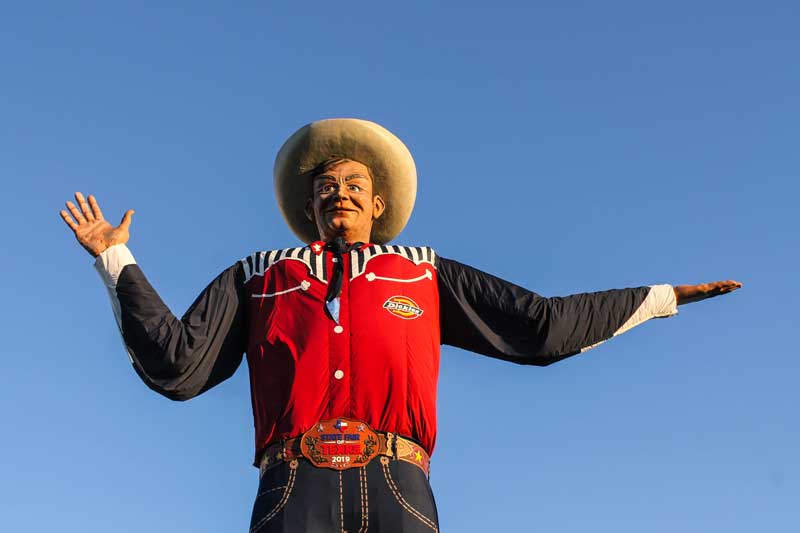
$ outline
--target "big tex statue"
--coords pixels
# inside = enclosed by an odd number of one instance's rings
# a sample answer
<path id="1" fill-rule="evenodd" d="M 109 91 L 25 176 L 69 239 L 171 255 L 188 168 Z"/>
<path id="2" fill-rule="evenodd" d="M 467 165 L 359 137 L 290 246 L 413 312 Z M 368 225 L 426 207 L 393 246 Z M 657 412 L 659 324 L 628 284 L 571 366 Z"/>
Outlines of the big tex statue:
<path id="1" fill-rule="evenodd" d="M 545 366 L 587 350 L 650 319 L 676 314 L 678 305 L 727 293 L 742 286 L 734 281 L 679 286 L 657 285 L 548 298 L 435 253 L 430 247 L 390 245 L 409 219 L 416 196 L 416 169 L 411 155 L 399 138 L 375 123 L 354 119 L 328 119 L 306 125 L 291 136 L 278 153 L 274 168 L 274 185 L 278 204 L 288 224 L 305 246 L 257 252 L 233 264 L 209 284 L 180 320 L 165 306 L 126 247 L 133 211 L 128 211 L 117 228 L 106 221 L 95 198 L 77 193 L 60 215 L 90 255 L 109 291 L 113 310 L 135 371 L 150 388 L 172 400 L 189 400 L 230 377 L 247 354 L 255 429 L 255 464 L 261 473 L 251 520 L 251 532 L 438 532 L 437 510 L 429 483 L 429 465 L 436 437 L 436 395 L 441 343 L 520 364 Z"/>

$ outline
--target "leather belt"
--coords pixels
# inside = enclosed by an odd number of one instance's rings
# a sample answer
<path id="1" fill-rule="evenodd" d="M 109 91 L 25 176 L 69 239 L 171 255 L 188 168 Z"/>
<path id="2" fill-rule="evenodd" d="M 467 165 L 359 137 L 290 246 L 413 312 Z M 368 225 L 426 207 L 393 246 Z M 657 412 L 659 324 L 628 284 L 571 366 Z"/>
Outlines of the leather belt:
<path id="1" fill-rule="evenodd" d="M 261 458 L 259 468 L 261 477 L 269 469 L 283 462 L 292 462 L 301 458 L 308 460 L 313 466 L 338 470 L 362 466 L 378 455 L 397 459 L 413 464 L 419 468 L 429 477 L 430 459 L 426 451 L 417 443 L 394 433 L 373 430 L 364 422 L 352 419 L 339 418 L 319 422 L 301 436 L 274 443 L 265 448 Z"/>

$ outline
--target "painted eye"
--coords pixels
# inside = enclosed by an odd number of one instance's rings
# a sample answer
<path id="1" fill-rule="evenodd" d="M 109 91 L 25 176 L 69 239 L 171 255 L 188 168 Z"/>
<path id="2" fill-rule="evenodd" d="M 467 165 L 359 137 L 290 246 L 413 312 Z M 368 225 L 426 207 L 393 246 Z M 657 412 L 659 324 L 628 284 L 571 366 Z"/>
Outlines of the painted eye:
<path id="1" fill-rule="evenodd" d="M 352 184 L 348 186 L 349 190 L 353 191 L 354 192 L 360 192 L 364 189 L 358 185 Z"/>
<path id="2" fill-rule="evenodd" d="M 324 193 L 329 193 L 334 191 L 335 187 L 334 186 L 330 184 L 325 184 L 327 185 L 323 185 L 319 188 L 319 192 Z"/>

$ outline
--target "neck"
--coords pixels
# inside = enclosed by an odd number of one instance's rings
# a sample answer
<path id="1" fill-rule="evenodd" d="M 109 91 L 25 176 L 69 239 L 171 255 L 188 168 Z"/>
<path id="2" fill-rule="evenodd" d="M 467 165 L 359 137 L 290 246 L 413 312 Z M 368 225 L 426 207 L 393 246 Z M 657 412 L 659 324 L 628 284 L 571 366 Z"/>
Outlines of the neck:
<path id="1" fill-rule="evenodd" d="M 320 236 L 321 240 L 328 242 L 332 242 L 340 236 L 348 244 L 357 242 L 370 243 L 369 236 L 370 238 L 369 232 L 360 232 L 362 233 L 354 232 L 343 232 L 341 233 L 335 233 L 323 235 Z"/>

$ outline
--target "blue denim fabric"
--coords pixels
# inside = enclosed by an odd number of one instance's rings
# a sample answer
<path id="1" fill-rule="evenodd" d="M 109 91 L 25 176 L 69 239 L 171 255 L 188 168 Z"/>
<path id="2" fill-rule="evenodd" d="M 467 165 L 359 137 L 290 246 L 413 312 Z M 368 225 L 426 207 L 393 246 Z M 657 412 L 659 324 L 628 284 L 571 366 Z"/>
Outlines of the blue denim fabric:
<path id="1" fill-rule="evenodd" d="M 318 533 L 423 533 L 438 532 L 438 517 L 435 502 L 428 479 L 422 470 L 411 464 L 381 456 L 373 459 L 367 466 L 340 471 L 315 467 L 303 458 L 291 463 L 282 463 L 267 470 L 261 479 L 253 510 L 250 529 L 251 533 L 301 532 Z"/>

